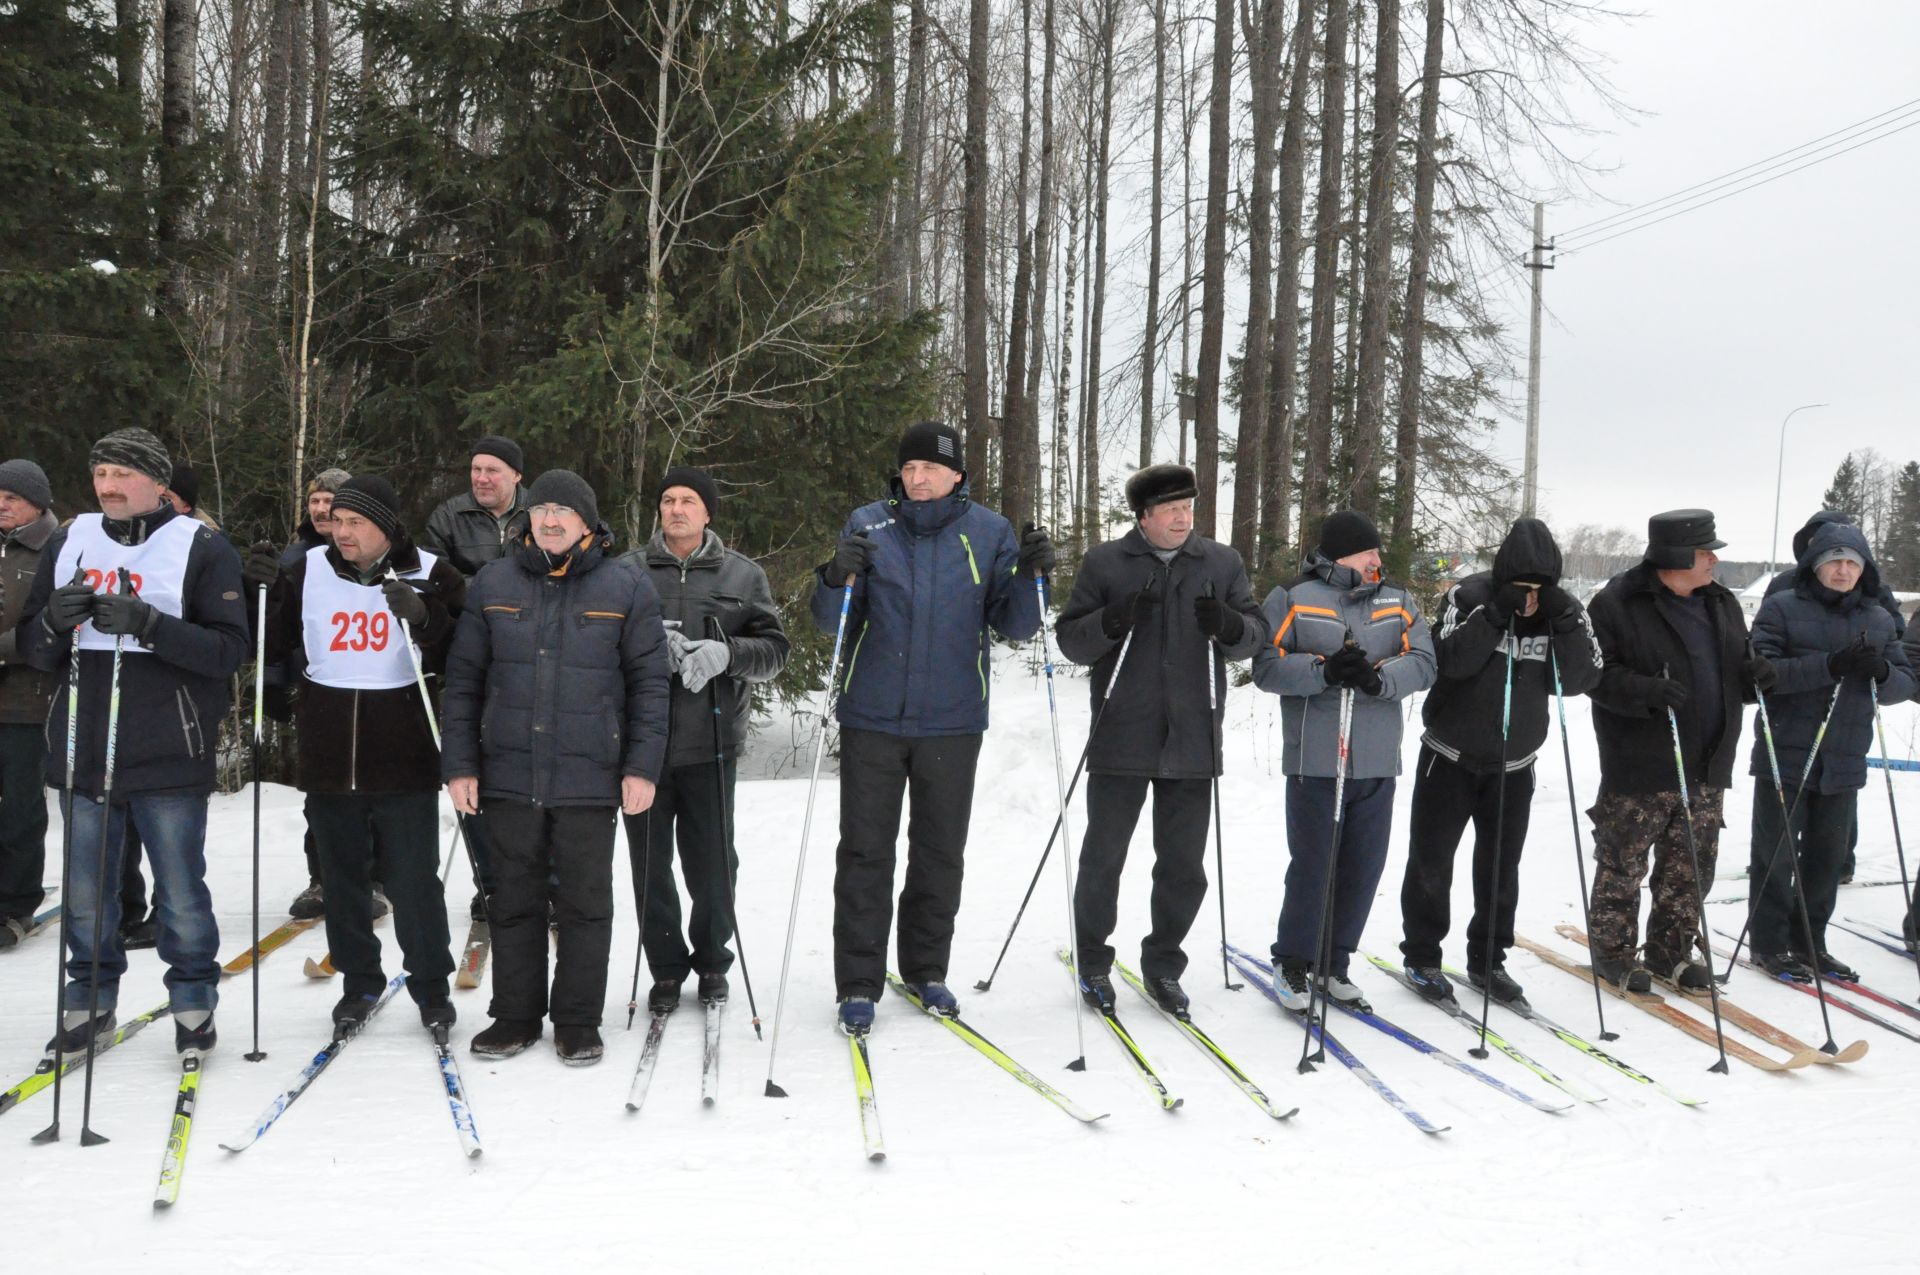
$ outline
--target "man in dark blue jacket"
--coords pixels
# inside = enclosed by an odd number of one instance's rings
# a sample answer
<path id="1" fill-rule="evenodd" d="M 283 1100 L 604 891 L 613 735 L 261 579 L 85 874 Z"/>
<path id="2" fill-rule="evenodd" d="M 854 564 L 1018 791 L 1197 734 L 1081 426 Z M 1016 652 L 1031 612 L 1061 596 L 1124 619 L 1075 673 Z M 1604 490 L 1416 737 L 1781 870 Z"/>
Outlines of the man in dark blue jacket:
<path id="1" fill-rule="evenodd" d="M 1825 938 L 1855 823 L 1858 792 L 1866 783 L 1865 757 L 1873 745 L 1874 700 L 1890 705 L 1912 698 L 1916 683 L 1895 625 L 1879 602 L 1881 578 L 1864 535 L 1848 522 L 1835 521 L 1819 526 L 1809 539 L 1790 589 L 1769 593 L 1754 621 L 1753 645 L 1778 671 L 1778 685 L 1768 702 L 1783 791 L 1775 792 L 1765 739 L 1756 739 L 1749 772 L 1757 778 L 1752 809 L 1751 879 L 1757 884 L 1750 906 L 1754 958 L 1771 973 L 1811 982 L 1811 962 L 1819 960 L 1823 975 L 1853 980 L 1855 973 L 1827 952 Z M 1793 878 L 1798 874 L 1804 894 L 1811 934 L 1797 916 Z M 1831 703 L 1832 713 L 1808 773 L 1808 758 Z M 1793 816 L 1793 836 L 1783 836 L 1781 797 Z"/>
<path id="2" fill-rule="evenodd" d="M 957 1003 L 945 984 L 979 749 L 988 721 L 990 630 L 1019 641 L 1035 635 L 1042 621 L 1033 578 L 1050 571 L 1055 553 L 1045 533 L 1033 528 L 1017 539 L 1008 520 L 969 501 L 959 432 L 944 422 L 926 421 L 907 429 L 898 448 L 899 473 L 888 498 L 859 508 L 850 518 L 832 560 L 818 568 L 811 609 L 822 632 L 835 633 L 845 591 L 851 589 L 846 667 L 839 690 L 841 806 L 835 885 L 835 974 L 843 1030 L 865 1032 L 884 983 L 886 938 L 892 921 L 895 856 L 903 796 L 911 791 L 908 868 L 899 906 L 900 975 L 935 1012 L 957 1013 Z"/>

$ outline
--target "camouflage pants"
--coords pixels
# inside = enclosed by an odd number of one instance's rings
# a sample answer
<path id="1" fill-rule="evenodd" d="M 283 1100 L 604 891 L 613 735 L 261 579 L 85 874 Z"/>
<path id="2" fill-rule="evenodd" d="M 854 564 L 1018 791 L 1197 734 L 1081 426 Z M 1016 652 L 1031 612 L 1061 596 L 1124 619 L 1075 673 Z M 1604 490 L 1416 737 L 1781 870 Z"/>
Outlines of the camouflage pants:
<path id="1" fill-rule="evenodd" d="M 1679 792 L 1602 795 L 1588 813 L 1593 823 L 1595 869 L 1591 902 L 1592 945 L 1595 955 L 1629 961 L 1637 945 L 1639 890 L 1652 862 L 1652 906 L 1646 929 L 1646 964 L 1665 973 L 1698 951 L 1700 921 L 1694 876 Z M 1704 785 L 1693 794 L 1692 823 L 1703 878 L 1701 893 L 1713 882 L 1724 790 Z"/>

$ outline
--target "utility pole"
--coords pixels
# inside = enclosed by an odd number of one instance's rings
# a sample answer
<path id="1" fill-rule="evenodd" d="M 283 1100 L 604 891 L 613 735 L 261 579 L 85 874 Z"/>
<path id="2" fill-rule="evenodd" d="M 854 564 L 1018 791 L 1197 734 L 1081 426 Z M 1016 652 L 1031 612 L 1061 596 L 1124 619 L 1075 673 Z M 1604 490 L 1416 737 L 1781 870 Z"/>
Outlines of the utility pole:
<path id="1" fill-rule="evenodd" d="M 1554 268 L 1542 255 L 1554 246 L 1544 238 L 1544 205 L 1536 201 L 1533 206 L 1533 231 L 1531 251 L 1524 265 L 1531 273 L 1531 313 L 1528 364 L 1528 380 L 1522 516 L 1535 517 L 1538 473 L 1538 440 L 1541 368 L 1542 271 Z"/>

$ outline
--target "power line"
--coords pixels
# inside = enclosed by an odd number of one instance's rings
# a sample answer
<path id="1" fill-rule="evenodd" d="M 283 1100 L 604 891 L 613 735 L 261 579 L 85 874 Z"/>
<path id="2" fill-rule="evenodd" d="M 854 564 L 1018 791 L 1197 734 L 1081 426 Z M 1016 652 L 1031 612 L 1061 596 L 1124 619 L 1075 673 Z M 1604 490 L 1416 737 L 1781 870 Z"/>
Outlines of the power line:
<path id="1" fill-rule="evenodd" d="M 1556 236 L 1562 240 L 1575 238 L 1591 232 L 1595 233 L 1615 222 L 1633 220 L 1704 188 L 1717 186 L 1743 174 L 1759 175 L 1751 170 L 1765 171 L 1808 157 L 1802 153 L 1812 148 L 1829 149 L 1821 144 L 1844 135 L 1855 134 L 1871 125 L 1881 128 L 1887 116 L 1900 115 L 1920 105 L 1919 97 L 1796 146 L 1762 158 L 1751 163 L 1640 205 L 1590 221 Z"/>
<path id="2" fill-rule="evenodd" d="M 1842 150 L 1816 158 L 1761 180 L 1734 187 L 1703 201 L 1691 203 L 1668 212 L 1663 215 L 1587 241 L 1573 248 L 1560 250 L 1560 255 L 1571 255 L 1600 245 L 1747 192 L 1841 156 L 1868 145 L 1920 125 L 1919 117 L 1890 130 L 1865 138 Z"/>

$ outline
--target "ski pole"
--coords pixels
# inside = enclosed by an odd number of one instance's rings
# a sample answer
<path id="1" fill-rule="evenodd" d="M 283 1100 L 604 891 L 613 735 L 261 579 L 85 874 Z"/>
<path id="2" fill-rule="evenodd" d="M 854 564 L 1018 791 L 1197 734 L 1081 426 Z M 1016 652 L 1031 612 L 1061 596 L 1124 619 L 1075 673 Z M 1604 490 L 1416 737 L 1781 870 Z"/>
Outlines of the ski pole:
<path id="1" fill-rule="evenodd" d="M 1207 667 L 1213 771 L 1211 778 L 1211 791 L 1215 840 L 1217 900 L 1220 924 L 1223 985 L 1229 991 L 1242 990 L 1244 985 L 1232 981 L 1227 951 L 1227 919 L 1225 895 L 1223 836 L 1220 790 L 1220 773 L 1223 768 L 1223 745 L 1220 706 L 1219 678 L 1212 641 L 1204 643 Z M 1214 583 L 1210 580 L 1205 583 L 1205 595 L 1210 598 L 1215 595 Z"/>
<path id="2" fill-rule="evenodd" d="M 761 1021 L 757 1008 L 738 918 L 736 888 L 734 877 L 736 862 L 733 843 L 732 816 L 730 799 L 732 786 L 729 782 L 721 695 L 725 678 L 717 677 L 713 680 L 711 693 L 719 822 L 721 831 L 720 870 L 725 892 L 729 924 L 738 954 L 752 1023 L 757 1039 L 762 1039 Z M 707 624 L 711 640 L 725 642 L 725 635 L 717 616 L 708 615 Z"/>
<path id="3" fill-rule="evenodd" d="M 83 1091 L 83 1121 L 80 1142 L 83 1147 L 101 1144 L 110 1140 L 90 1128 L 90 1116 L 96 1051 L 90 1034 L 96 1029 L 99 1012 L 99 974 L 107 882 L 112 805 L 111 801 L 117 753 L 117 729 L 121 699 L 120 679 L 124 650 L 124 635 L 116 634 L 110 673 L 108 707 L 102 786 L 100 839 L 96 859 L 96 894 L 89 978 L 89 1040 Z M 132 592 L 133 588 L 127 568 L 118 569 L 119 587 L 123 594 Z M 132 819 L 130 808 L 125 818 Z"/>
<path id="4" fill-rule="evenodd" d="M 1065 841 L 1070 840 L 1070 834 L 1066 832 L 1070 793 L 1065 780 L 1059 720 L 1056 701 L 1052 655 L 1046 635 L 1046 621 L 1050 608 L 1047 590 L 1048 576 L 1036 575 L 1034 580 L 1041 621 L 1038 633 L 1045 674 L 1059 805 L 1059 813 L 1056 825 Z M 1068 968 L 1078 1051 L 1075 1059 L 1067 1065 L 1069 1070 L 1084 1071 L 1086 1067 L 1084 1040 L 1084 1022 L 1081 1012 L 1084 999 L 1081 995 L 1080 969 L 1082 957 L 1078 944 L 1071 847 L 1063 848 L 1062 862 L 1064 871 L 1069 939 L 1074 963 Z M 1012 934 L 1011 929 L 1007 938 L 1010 944 Z M 1029 523 L 1026 530 L 1032 530 L 1033 524 Z M 1049 851 L 1053 842 L 1051 837 L 1048 844 Z M 1046 859 L 1043 851 L 1042 866 Z"/>
<path id="5" fill-rule="evenodd" d="M 1751 897 L 1757 899 L 1765 890 L 1781 852 L 1791 835 L 1792 818 L 1796 814 L 1800 800 L 1810 780 L 1811 772 L 1822 745 L 1839 699 L 1841 685 L 1836 683 L 1825 714 L 1817 729 L 1805 761 L 1793 801 L 1789 806 L 1780 837 Z M 1727 971 L 1721 981 L 1729 979 L 1742 947 L 1751 928 L 1752 910 L 1751 905 L 1728 962 Z"/>
<path id="6" fill-rule="evenodd" d="M 645 823 L 638 870 L 640 881 L 636 945 L 628 1009 L 627 1030 L 631 1030 L 636 1016 L 638 1005 L 638 991 L 649 897 L 653 809 L 650 805 L 645 814 Z M 630 845 L 630 862 L 634 859 Z"/>
<path id="7" fill-rule="evenodd" d="M 1692 820 L 1692 808 L 1686 776 L 1681 738 L 1674 709 L 1669 705 L 1665 710 L 1669 722 L 1686 838 L 1691 863 L 1701 946 L 1710 957 L 1711 948 L 1704 911 L 1705 903 L 1697 846 Z M 1727 1075 L 1729 1068 L 1724 1043 L 1724 1032 L 1718 998 L 1717 981 L 1713 978 L 1709 964 L 1708 986 L 1719 1058 L 1708 1070 Z M 1663 676 L 1670 676 L 1670 671 L 1663 667 Z"/>
<path id="8" fill-rule="evenodd" d="M 55 1009 L 53 1107 L 51 1123 L 32 1138 L 37 1143 L 58 1141 L 64 1066 L 60 1040 L 64 1034 L 64 959 L 69 949 L 72 908 L 73 823 L 80 682 L 80 649 L 77 627 L 71 634 L 67 682 L 67 712 L 65 750 L 65 788 L 62 845 L 61 907 L 59 941 L 60 959 L 55 962 Z M 77 561 L 73 584 L 85 584 L 83 555 Z"/>
<path id="9" fill-rule="evenodd" d="M 788 981 L 806 857 L 822 758 L 824 753 L 826 719 L 835 699 L 834 690 L 850 612 L 856 576 L 850 572 L 844 584 L 821 713 L 815 727 L 814 756 L 795 874 L 783 959 L 769 1044 L 769 1067 L 764 1096 L 783 1098 L 789 1095 L 774 1081 L 774 1066 Z"/>
<path id="10" fill-rule="evenodd" d="M 1832 1032 L 1823 972 L 1819 953 L 1813 939 L 1812 928 L 1804 891 L 1803 873 L 1796 851 L 1790 849 L 1792 886 L 1800 921 L 1809 943 L 1809 955 L 1826 1038 L 1821 1050 L 1829 1054 L 1838 1053 L 1838 1047 Z M 1783 822 L 1784 835 L 1781 843 L 1776 844 L 1774 855 L 1777 860 L 1781 845 L 1791 842 L 1791 815 L 1782 785 L 1775 743 L 1765 694 L 1756 689 L 1759 721 L 1769 761 L 1773 786 Z M 1756 893 L 1749 915 L 1761 905 L 1761 896 Z M 1771 862 L 1766 873 L 1770 876 L 1773 866 Z M 1796 792 L 1795 803 L 1796 807 L 1801 793 Z M 1731 976 L 1731 960 L 1727 977 Z M 1803 779 L 1802 792 L 1806 785 Z"/>
<path id="11" fill-rule="evenodd" d="M 1584 851 L 1581 838 L 1579 812 L 1575 795 L 1566 712 L 1557 654 L 1550 655 L 1567 780 L 1567 788 L 1584 924 L 1587 934 L 1592 934 L 1590 902 L 1584 864 Z M 1593 984 L 1599 1039 L 1604 1042 L 1618 1040 L 1618 1034 L 1609 1032 L 1605 1026 L 1601 992 L 1598 981 L 1594 979 Z"/>
<path id="12" fill-rule="evenodd" d="M 1505 662 L 1502 711 L 1500 772 L 1497 779 L 1496 808 L 1487 926 L 1483 939 L 1485 946 L 1482 987 L 1483 997 L 1478 1044 L 1468 1052 L 1477 1059 L 1486 1059 L 1488 1055 L 1486 1045 L 1491 996 L 1491 982 L 1495 964 L 1494 955 L 1499 946 L 1499 887 L 1504 847 L 1504 815 L 1506 796 L 1513 672 L 1513 636 L 1510 630 L 1504 637 L 1502 651 Z"/>
<path id="13" fill-rule="evenodd" d="M 1913 898 L 1911 880 L 1909 876 L 1891 778 L 1890 754 L 1888 750 L 1878 694 L 1878 683 L 1873 683 L 1872 688 L 1875 725 L 1883 761 L 1882 770 L 1885 781 L 1903 893 L 1909 918 L 1913 916 Z M 1816 953 L 1814 957 L 1817 965 L 1820 956 Z"/>
<path id="14" fill-rule="evenodd" d="M 253 775 L 251 918 L 253 943 L 250 981 L 251 985 L 253 1050 L 243 1056 L 249 1061 L 258 1062 L 267 1056 L 260 1046 L 260 891 L 262 799 L 263 778 L 261 766 L 267 610 L 267 587 L 262 585 L 257 589 L 256 612 L 256 637 L 251 767 Z"/>
<path id="15" fill-rule="evenodd" d="M 1339 859 L 1344 825 L 1344 792 L 1349 760 L 1349 735 L 1351 724 L 1353 689 L 1343 685 L 1340 693 L 1336 747 L 1336 767 L 1332 832 L 1322 897 L 1313 976 L 1309 986 L 1309 1001 L 1304 1020 L 1302 1054 L 1296 1070 L 1303 1073 L 1314 1070 L 1314 1064 L 1325 1060 L 1324 1027 L 1328 996 L 1327 969 L 1331 962 L 1332 934 L 1332 913 L 1335 900 L 1335 876 Z M 1322 1030 L 1320 1048 L 1313 1052 L 1315 1001 L 1320 1005 Z M 1349 630 L 1345 643 L 1357 646 Z"/>

